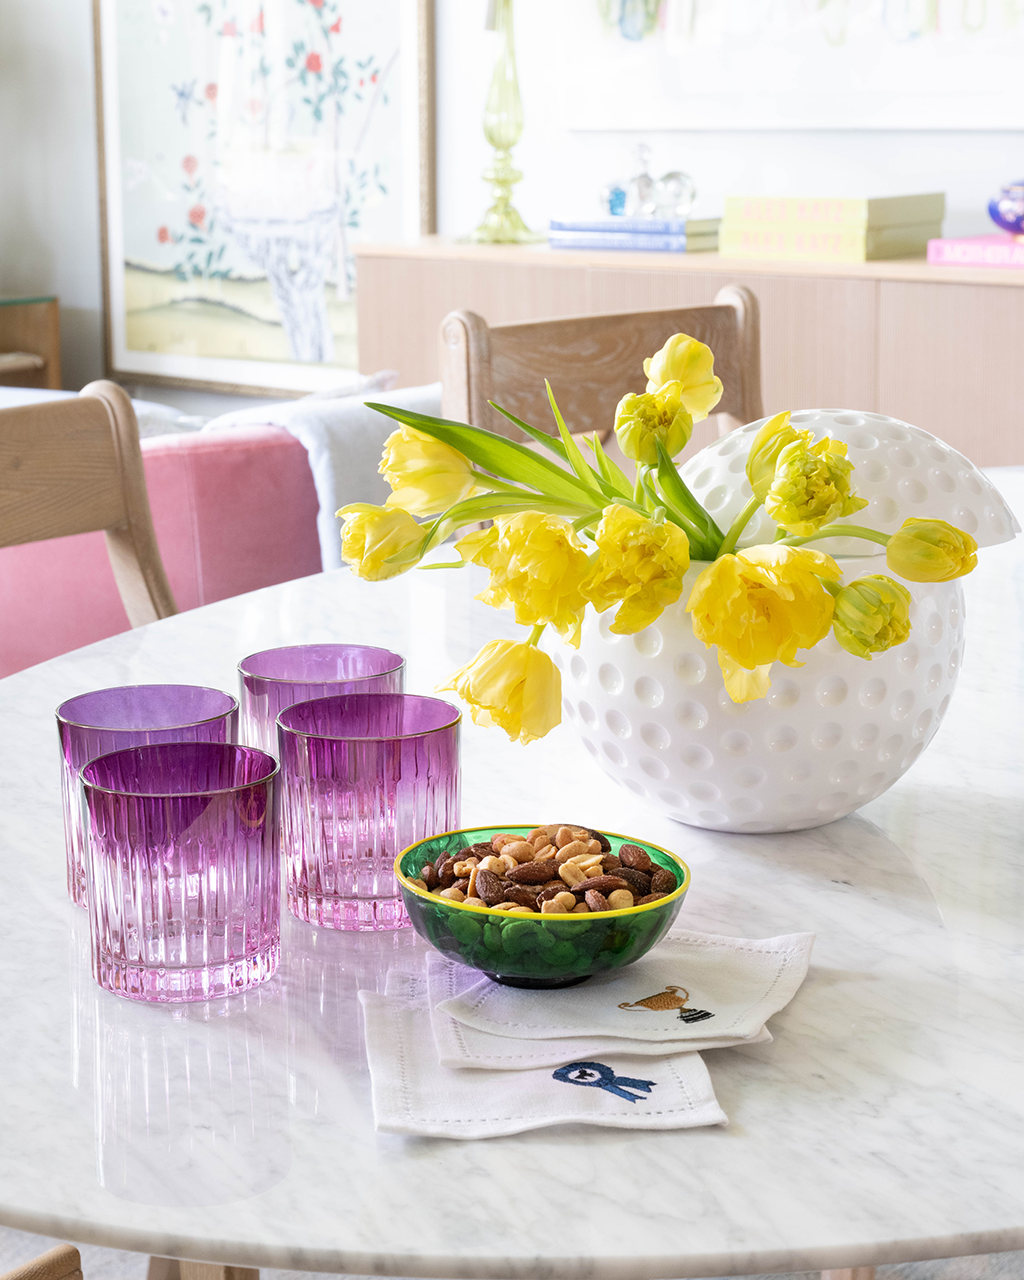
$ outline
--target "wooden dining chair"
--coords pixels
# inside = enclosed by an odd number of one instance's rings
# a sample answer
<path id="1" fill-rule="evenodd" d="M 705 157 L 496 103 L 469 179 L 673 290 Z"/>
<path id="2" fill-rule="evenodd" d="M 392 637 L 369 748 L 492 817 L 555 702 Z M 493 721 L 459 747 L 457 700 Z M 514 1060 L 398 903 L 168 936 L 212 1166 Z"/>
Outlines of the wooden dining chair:
<path id="1" fill-rule="evenodd" d="M 80 1254 L 77 1248 L 70 1245 L 60 1245 L 32 1260 L 13 1269 L 0 1274 L 0 1280 L 83 1280 Z"/>
<path id="2" fill-rule="evenodd" d="M 567 425 L 572 432 L 596 431 L 603 440 L 611 433 L 616 404 L 625 393 L 646 390 L 643 362 L 676 333 L 683 332 L 711 346 L 724 391 L 708 439 L 762 416 L 758 299 L 747 288 L 729 285 L 720 290 L 711 306 L 620 314 L 583 316 L 493 327 L 473 311 L 454 311 L 444 318 L 440 332 L 443 416 L 519 439 L 523 434 L 487 404 L 491 399 L 537 428 L 555 431 L 544 383 L 547 377 Z"/>
<path id="3" fill-rule="evenodd" d="M 99 530 L 104 530 L 109 558 L 129 622 L 133 628 L 177 613 L 154 533 L 134 410 L 124 389 L 109 381 L 93 381 L 76 397 L 0 410 L 0 547 Z"/>

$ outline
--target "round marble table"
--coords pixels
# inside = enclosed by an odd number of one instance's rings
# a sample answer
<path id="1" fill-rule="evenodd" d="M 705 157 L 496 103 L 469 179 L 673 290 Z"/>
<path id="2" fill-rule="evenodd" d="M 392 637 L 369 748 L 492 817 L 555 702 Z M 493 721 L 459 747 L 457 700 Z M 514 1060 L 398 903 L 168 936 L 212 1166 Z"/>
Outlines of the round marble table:
<path id="1" fill-rule="evenodd" d="M 226 601 L 103 642 L 0 681 L 0 1221 L 27 1230 L 162 1255 L 245 1265 L 408 1276 L 641 1280 L 836 1267 L 1024 1248 L 1024 540 L 989 550 L 967 582 L 968 642 L 959 689 L 935 742 L 895 788 L 848 819 L 797 835 L 727 835 L 686 828 L 645 811 L 642 801 L 604 779 L 565 726 L 525 749 L 467 723 L 463 745 L 465 821 L 573 819 L 643 836 L 679 851 L 694 870 L 680 925 L 744 937 L 816 930 L 811 972 L 797 997 L 771 1024 L 774 1042 L 705 1055 L 729 1127 L 644 1134 L 573 1126 L 478 1142 L 394 1138 L 374 1133 L 356 991 L 382 987 L 387 968 L 419 943 L 409 934 L 355 935 L 316 930 L 285 916 L 280 975 L 258 991 L 207 1005 L 147 1008 L 98 991 L 88 975 L 86 917 L 67 902 L 53 709 L 64 697 L 96 687 L 161 679 L 234 687 L 236 659 L 260 647 L 328 638 L 383 643 L 408 655 L 408 688 L 426 692 L 509 622 L 471 599 L 480 584 L 467 573 L 416 573 L 375 586 L 335 572 Z M 1008 470 L 995 477 L 1019 512 L 1024 508 L 1024 477 Z"/>

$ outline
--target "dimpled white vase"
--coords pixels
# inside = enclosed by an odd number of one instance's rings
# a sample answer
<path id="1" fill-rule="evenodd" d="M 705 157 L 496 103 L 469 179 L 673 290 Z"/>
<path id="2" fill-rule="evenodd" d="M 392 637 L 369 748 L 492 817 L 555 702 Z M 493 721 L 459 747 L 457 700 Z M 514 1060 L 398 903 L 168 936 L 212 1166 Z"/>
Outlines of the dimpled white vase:
<path id="1" fill-rule="evenodd" d="M 679 600 L 634 637 L 611 634 L 614 608 L 597 618 L 589 609 L 578 652 L 554 643 L 550 651 L 562 670 L 565 715 L 601 768 L 621 785 L 675 819 L 693 826 L 736 832 L 794 831 L 833 821 L 882 794 L 914 763 L 938 728 L 952 695 L 964 650 L 964 603 L 960 583 L 906 583 L 913 597 L 910 640 L 867 661 L 846 653 L 830 635 L 812 649 L 798 652 L 803 667 L 772 666 L 772 687 L 764 699 L 735 705 L 725 691 L 715 650 L 695 638 L 685 606 L 701 565 L 692 565 Z M 1020 528 L 993 484 L 968 460 L 926 432 L 881 415 L 839 410 L 809 410 L 792 414 L 794 425 L 849 442 L 856 489 L 870 504 L 849 522 L 893 533 L 908 515 L 945 519 L 972 533 L 982 547 L 1011 539 Z M 709 445 L 680 469 L 691 489 L 725 530 L 751 494 L 744 472 L 747 450 L 764 418 Z M 863 574 L 887 573 L 883 547 L 852 539 L 832 539 L 812 544 L 838 558 L 846 583 Z M 740 540 L 740 548 L 773 539 L 775 529 L 761 510 Z"/>

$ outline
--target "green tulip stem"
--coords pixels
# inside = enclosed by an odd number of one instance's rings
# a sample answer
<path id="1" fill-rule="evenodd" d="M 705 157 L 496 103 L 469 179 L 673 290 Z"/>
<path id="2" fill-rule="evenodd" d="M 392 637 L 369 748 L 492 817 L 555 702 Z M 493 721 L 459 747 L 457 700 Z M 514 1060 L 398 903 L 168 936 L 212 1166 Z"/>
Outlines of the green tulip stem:
<path id="1" fill-rule="evenodd" d="M 854 525 L 836 524 L 831 524 L 813 534 L 805 536 L 790 536 L 781 540 L 781 545 L 794 546 L 800 546 L 810 542 L 832 537 L 851 537 L 865 539 L 879 544 L 883 546 L 887 546 L 892 535 L 888 535 L 881 532 Z"/>
<path id="2" fill-rule="evenodd" d="M 754 514 L 761 505 L 763 500 L 754 495 L 747 502 L 731 525 L 722 542 L 716 558 L 720 558 L 732 553 L 740 536 Z"/>
<path id="3" fill-rule="evenodd" d="M 546 624 L 542 623 L 534 626 L 528 639 L 527 643 L 532 646 L 536 646 L 545 628 Z"/>

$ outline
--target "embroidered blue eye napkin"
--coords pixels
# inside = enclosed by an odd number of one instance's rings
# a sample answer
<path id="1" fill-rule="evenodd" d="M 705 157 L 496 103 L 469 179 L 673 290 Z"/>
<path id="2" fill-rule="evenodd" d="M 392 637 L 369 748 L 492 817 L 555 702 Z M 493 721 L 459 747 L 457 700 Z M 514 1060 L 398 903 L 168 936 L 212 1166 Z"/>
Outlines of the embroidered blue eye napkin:
<path id="1" fill-rule="evenodd" d="M 579 986 L 552 991 L 518 989 L 483 979 L 447 994 L 439 989 L 435 966 L 428 971 L 439 1000 L 431 1000 L 431 1007 L 473 1030 L 514 1041 L 569 1040 L 607 1036 L 622 1041 L 622 1052 L 633 1052 L 637 1042 L 693 1048 L 748 1042 L 759 1033 L 768 1019 L 789 1003 L 805 978 L 815 934 L 803 933 L 758 940 L 678 931 L 665 938 L 654 950 L 630 966 L 593 977 Z M 466 970 L 444 961 L 445 970 Z M 460 979 L 450 974 L 447 981 L 457 986 Z"/>
<path id="2" fill-rule="evenodd" d="M 622 1053 L 599 1060 L 571 1058 L 557 1067 L 514 1071 L 451 1070 L 438 1064 L 427 1003 L 361 990 L 376 1128 L 394 1134 L 470 1139 L 500 1136 L 567 1122 L 634 1129 L 670 1129 L 727 1123 L 699 1054 L 693 1052 L 655 1060 Z"/>

